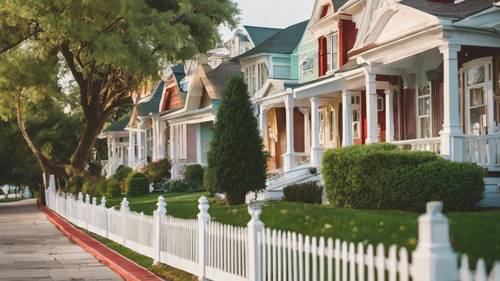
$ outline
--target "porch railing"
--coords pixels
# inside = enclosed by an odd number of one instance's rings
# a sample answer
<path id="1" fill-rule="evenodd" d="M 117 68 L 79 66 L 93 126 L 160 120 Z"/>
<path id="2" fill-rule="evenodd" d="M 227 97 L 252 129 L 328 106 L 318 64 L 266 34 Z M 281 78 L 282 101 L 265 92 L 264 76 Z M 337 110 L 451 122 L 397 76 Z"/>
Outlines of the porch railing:
<path id="1" fill-rule="evenodd" d="M 437 138 L 431 138 L 417 139 L 397 141 L 390 142 L 395 145 L 396 145 L 401 148 L 406 150 L 419 151 L 428 151 L 433 152 L 439 154 L 440 152 L 441 142 L 439 137 L 435 137 Z"/>
<path id="2" fill-rule="evenodd" d="M 476 163 L 483 166 L 500 166 L 500 133 L 485 135 L 478 136 L 470 135 L 464 136 L 464 161 Z"/>
<path id="3" fill-rule="evenodd" d="M 310 163 L 310 155 L 309 153 L 301 152 L 296 152 L 295 155 L 295 165 L 298 166 L 304 165 Z"/>

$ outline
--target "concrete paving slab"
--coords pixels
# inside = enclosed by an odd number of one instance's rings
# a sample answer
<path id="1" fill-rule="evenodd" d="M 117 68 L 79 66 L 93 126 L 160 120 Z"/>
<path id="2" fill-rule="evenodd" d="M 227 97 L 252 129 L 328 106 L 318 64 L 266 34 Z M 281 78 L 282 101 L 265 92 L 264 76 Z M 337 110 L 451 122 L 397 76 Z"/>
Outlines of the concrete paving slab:
<path id="1" fill-rule="evenodd" d="M 100 263 L 91 255 L 73 243 L 49 222 L 44 214 L 37 208 L 35 200 L 24 200 L 15 202 L 0 204 L 0 281 L 34 280 L 39 281 L 50 281 L 107 280 L 122 280 L 117 274 L 104 265 Z"/>

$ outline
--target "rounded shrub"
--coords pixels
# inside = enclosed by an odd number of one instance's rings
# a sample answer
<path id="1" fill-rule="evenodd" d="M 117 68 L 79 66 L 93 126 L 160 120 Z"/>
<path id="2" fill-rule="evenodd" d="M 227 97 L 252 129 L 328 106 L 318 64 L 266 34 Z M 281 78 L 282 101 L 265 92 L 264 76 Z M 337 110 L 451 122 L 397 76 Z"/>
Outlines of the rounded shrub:
<path id="1" fill-rule="evenodd" d="M 148 178 L 149 182 L 154 183 L 155 187 L 168 180 L 171 176 L 171 163 L 169 159 L 166 158 L 149 164 L 144 170 L 144 175 Z"/>
<path id="2" fill-rule="evenodd" d="M 114 177 L 117 181 L 121 183 L 122 182 L 128 177 L 128 175 L 132 173 L 134 171 L 131 168 L 123 165 L 122 165 L 118 167 L 115 173 Z"/>
<path id="3" fill-rule="evenodd" d="M 190 185 L 192 190 L 199 190 L 203 188 L 203 179 L 205 171 L 204 167 L 198 164 L 193 164 L 195 165 L 189 165 L 185 167 L 184 176 L 185 182 Z"/>
<path id="4" fill-rule="evenodd" d="M 116 179 L 112 178 L 110 179 L 108 179 L 106 187 L 107 187 L 106 194 L 105 196 L 108 198 L 116 198 L 121 196 L 120 184 Z"/>
<path id="5" fill-rule="evenodd" d="M 189 184 L 182 180 L 176 180 L 168 182 L 168 186 L 167 189 L 169 192 L 183 192 L 190 191 L 191 187 Z"/>
<path id="6" fill-rule="evenodd" d="M 444 160 L 436 154 L 429 152 L 420 152 L 401 150 L 395 146 L 386 144 L 376 144 L 372 145 L 360 145 L 326 151 L 323 157 L 322 168 L 322 173 L 329 202 L 336 207 L 349 207 L 367 209 L 391 209 L 415 211 L 423 211 L 427 201 L 439 200 L 444 202 L 446 210 L 468 210 L 475 205 L 484 191 L 483 178 L 485 174 L 484 169 L 474 164 L 457 163 Z"/>
<path id="7" fill-rule="evenodd" d="M 83 184 L 82 189 L 82 193 L 87 194 L 88 194 L 92 197 L 94 197 L 96 192 L 97 186 L 97 181 L 93 179 L 87 178 L 86 178 Z"/>
<path id="8" fill-rule="evenodd" d="M 96 197 L 100 197 L 105 196 L 106 192 L 107 192 L 107 188 L 108 180 L 104 179 L 101 180 L 96 183 L 96 188 L 94 196 Z"/>
<path id="9" fill-rule="evenodd" d="M 147 179 L 145 175 L 139 172 L 135 172 L 130 174 L 129 175 L 125 181 L 124 186 L 125 186 L 126 194 L 129 196 L 139 196 L 144 195 L 149 193 L 149 184 Z"/>
<path id="10" fill-rule="evenodd" d="M 290 202 L 298 202 L 307 203 L 322 204 L 322 199 L 323 189 L 314 182 L 305 182 L 307 183 L 295 184 L 286 186 L 283 190 L 284 194 L 284 200 Z"/>

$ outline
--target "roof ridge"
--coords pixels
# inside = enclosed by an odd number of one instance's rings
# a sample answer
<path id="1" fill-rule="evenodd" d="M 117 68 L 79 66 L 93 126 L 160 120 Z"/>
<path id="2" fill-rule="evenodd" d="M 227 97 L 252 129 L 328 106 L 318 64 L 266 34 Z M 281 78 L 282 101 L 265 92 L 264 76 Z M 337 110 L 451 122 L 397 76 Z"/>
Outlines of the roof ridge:
<path id="1" fill-rule="evenodd" d="M 256 28 L 267 29 L 282 30 L 285 28 L 275 27 L 268 27 L 264 26 L 248 25 L 244 25 L 242 26 L 246 28 L 249 27 Z"/>

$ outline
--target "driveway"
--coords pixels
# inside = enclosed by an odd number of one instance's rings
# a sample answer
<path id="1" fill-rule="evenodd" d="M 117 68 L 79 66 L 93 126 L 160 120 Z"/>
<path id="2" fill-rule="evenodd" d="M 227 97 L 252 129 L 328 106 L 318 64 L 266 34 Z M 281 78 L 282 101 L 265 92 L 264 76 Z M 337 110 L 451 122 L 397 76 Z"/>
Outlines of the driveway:
<path id="1" fill-rule="evenodd" d="M 86 252 L 63 235 L 48 221 L 45 215 L 37 208 L 35 200 L 31 199 L 9 203 L 0 203 L 0 281 L 31 280 L 45 281 L 68 280 L 122 280 L 118 275 L 99 262 L 91 255 Z"/>

